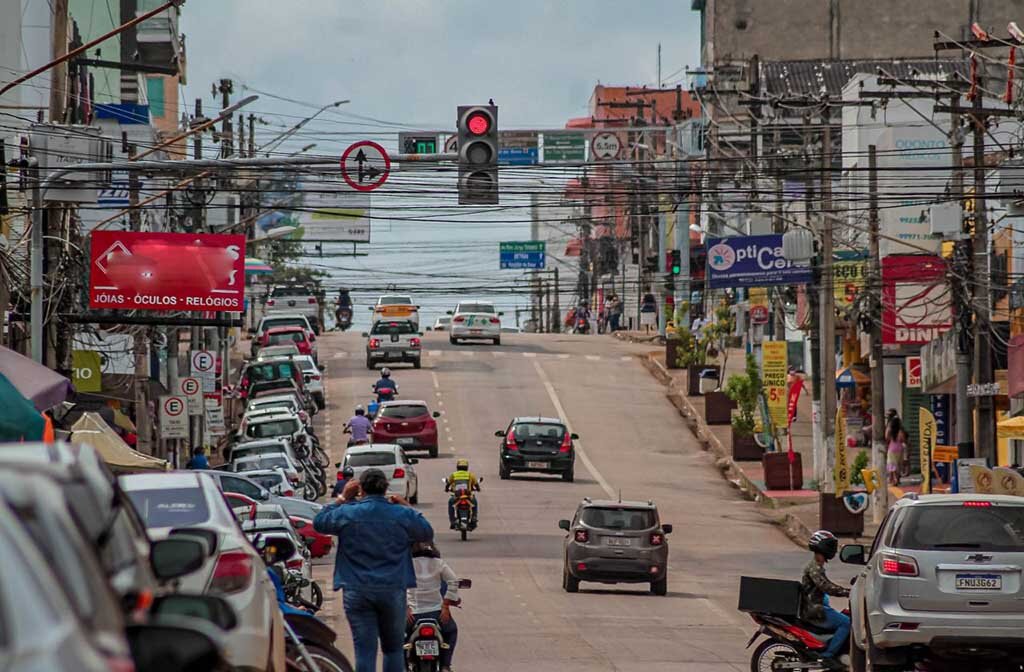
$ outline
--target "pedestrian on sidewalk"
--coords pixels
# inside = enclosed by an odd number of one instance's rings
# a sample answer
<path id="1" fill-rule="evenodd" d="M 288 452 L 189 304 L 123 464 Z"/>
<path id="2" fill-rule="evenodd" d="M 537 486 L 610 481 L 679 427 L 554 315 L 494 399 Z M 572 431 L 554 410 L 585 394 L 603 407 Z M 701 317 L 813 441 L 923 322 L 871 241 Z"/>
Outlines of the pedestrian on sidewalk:
<path id="1" fill-rule="evenodd" d="M 900 484 L 900 474 L 902 458 L 905 445 L 902 438 L 903 427 L 896 409 L 888 409 L 886 416 L 886 422 L 885 439 L 887 446 L 886 470 L 889 484 L 896 487 Z"/>
<path id="2" fill-rule="evenodd" d="M 615 293 L 611 293 L 611 305 L 609 312 L 610 328 L 612 332 L 618 331 L 620 328 L 621 318 L 623 311 L 623 305 L 621 300 Z"/>
<path id="3" fill-rule="evenodd" d="M 458 637 L 457 625 L 451 613 L 451 606 L 458 607 L 461 603 L 458 591 L 459 580 L 456 574 L 441 557 L 440 552 L 433 543 L 416 543 L 412 549 L 412 554 L 417 586 L 407 592 L 408 610 L 406 631 L 408 635 L 417 620 L 426 619 L 436 620 L 441 626 L 441 633 L 448 648 L 440 651 L 440 664 L 441 672 L 451 672 L 451 666 Z"/>
<path id="4" fill-rule="evenodd" d="M 383 654 L 383 672 L 404 672 L 404 634 L 407 610 L 406 591 L 417 586 L 410 549 L 414 543 L 432 541 L 433 529 L 421 513 L 412 508 L 403 497 L 386 497 L 388 478 L 380 469 L 371 468 L 347 484 L 341 496 L 318 513 L 312 524 L 317 531 L 338 536 L 333 588 L 343 591 L 343 607 L 352 633 L 356 662 L 356 672 L 375 672 L 378 643 Z"/>
<path id="5" fill-rule="evenodd" d="M 209 461 L 202 446 L 198 446 L 193 449 L 191 457 L 186 464 L 186 469 L 199 470 L 206 470 L 210 469 Z"/>
<path id="6" fill-rule="evenodd" d="M 646 333 L 649 333 L 652 328 L 657 328 L 657 301 L 649 286 L 647 287 L 641 301 L 640 313 L 641 321 L 641 326 L 643 326 Z"/>

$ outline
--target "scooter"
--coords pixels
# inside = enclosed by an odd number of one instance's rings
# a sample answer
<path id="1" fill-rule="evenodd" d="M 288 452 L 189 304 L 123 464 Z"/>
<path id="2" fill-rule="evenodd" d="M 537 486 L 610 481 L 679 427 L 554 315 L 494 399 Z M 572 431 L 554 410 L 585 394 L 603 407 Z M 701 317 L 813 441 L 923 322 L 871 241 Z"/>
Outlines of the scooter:
<path id="1" fill-rule="evenodd" d="M 406 668 L 409 672 L 438 672 L 440 668 L 440 655 L 442 650 L 449 648 L 442 635 L 440 623 L 434 619 L 421 618 L 416 620 L 409 631 L 404 648 L 405 652 Z M 460 579 L 458 585 L 459 591 L 471 588 L 473 582 L 469 579 Z"/>
<path id="2" fill-rule="evenodd" d="M 769 670 L 773 672 L 816 672 L 832 669 L 827 667 L 820 655 L 832 638 L 832 633 L 806 622 L 794 618 L 765 613 L 751 612 L 750 616 L 759 627 L 747 644 L 747 649 L 762 635 L 767 636 L 755 649 L 751 658 L 751 670 Z M 848 669 L 849 658 L 844 654 L 838 658 Z M 839 650 L 846 650 L 848 645 L 844 644 Z M 849 615 L 849 610 L 843 610 L 845 614 Z"/>

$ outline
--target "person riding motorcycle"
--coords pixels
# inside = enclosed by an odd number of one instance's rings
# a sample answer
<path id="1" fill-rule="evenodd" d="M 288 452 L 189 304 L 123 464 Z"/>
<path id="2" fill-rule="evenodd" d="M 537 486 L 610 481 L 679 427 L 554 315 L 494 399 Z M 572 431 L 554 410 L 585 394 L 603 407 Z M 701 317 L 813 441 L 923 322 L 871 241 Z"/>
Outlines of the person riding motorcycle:
<path id="1" fill-rule="evenodd" d="M 451 612 L 451 606 L 459 607 L 462 602 L 458 592 L 459 580 L 456 574 L 442 558 L 440 552 L 432 542 L 420 542 L 413 544 L 411 551 L 416 579 L 416 587 L 407 590 L 407 637 L 418 619 L 436 619 L 440 625 L 441 633 L 447 648 L 440 651 L 440 672 L 451 672 L 451 665 L 458 638 L 458 629 Z"/>
<path id="2" fill-rule="evenodd" d="M 348 446 L 365 444 L 370 442 L 372 438 L 372 422 L 366 417 L 365 410 L 362 405 L 356 405 L 354 412 L 354 416 L 344 425 L 344 432 L 351 435 Z"/>
<path id="3" fill-rule="evenodd" d="M 392 400 L 398 393 L 398 386 L 391 378 L 391 370 L 386 367 L 381 370 L 381 379 L 374 384 L 373 390 L 377 397 L 378 403 Z"/>
<path id="4" fill-rule="evenodd" d="M 449 475 L 446 480 L 445 492 L 452 492 L 448 504 L 448 512 L 451 530 L 456 528 L 455 515 L 455 503 L 461 494 L 468 494 L 472 505 L 471 526 L 477 526 L 479 509 L 477 499 L 473 492 L 481 490 L 478 479 L 469 469 L 469 460 L 464 458 L 458 460 L 456 464 L 456 471 Z"/>
<path id="5" fill-rule="evenodd" d="M 340 496 L 348 482 L 354 478 L 354 469 L 350 466 L 346 466 L 337 472 L 337 480 L 332 490 L 331 497 L 336 498 Z"/>
<path id="6" fill-rule="evenodd" d="M 347 288 L 341 287 L 343 288 L 339 288 L 339 293 L 337 301 L 337 305 L 339 309 L 351 309 L 353 304 L 349 292 Z"/>
<path id="7" fill-rule="evenodd" d="M 848 589 L 829 580 L 825 572 L 825 564 L 836 555 L 838 548 L 838 539 L 828 530 L 819 530 L 809 537 L 808 548 L 815 554 L 805 567 L 801 582 L 801 619 L 813 623 L 834 633 L 826 648 L 821 654 L 824 664 L 828 669 L 843 670 L 846 666 L 836 658 L 845 644 L 850 630 L 850 620 L 848 616 L 830 607 L 826 596 L 848 597 L 850 593 Z"/>
<path id="8" fill-rule="evenodd" d="M 591 315 L 588 300 L 581 300 L 574 314 L 573 330 L 577 332 L 582 331 L 589 332 L 589 322 Z"/>

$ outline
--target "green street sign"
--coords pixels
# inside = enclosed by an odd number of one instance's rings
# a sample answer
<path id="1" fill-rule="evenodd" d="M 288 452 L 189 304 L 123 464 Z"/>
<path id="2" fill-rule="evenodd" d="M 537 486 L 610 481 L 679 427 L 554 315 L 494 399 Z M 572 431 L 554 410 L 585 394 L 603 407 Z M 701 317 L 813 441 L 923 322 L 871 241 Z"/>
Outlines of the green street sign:
<path id="1" fill-rule="evenodd" d="M 543 163 L 576 162 L 583 162 L 586 157 L 586 139 L 583 133 L 571 131 L 565 132 L 543 132 Z"/>
<path id="2" fill-rule="evenodd" d="M 100 392 L 102 388 L 101 374 L 102 374 L 100 353 L 90 350 L 72 350 L 72 382 L 78 392 Z"/>

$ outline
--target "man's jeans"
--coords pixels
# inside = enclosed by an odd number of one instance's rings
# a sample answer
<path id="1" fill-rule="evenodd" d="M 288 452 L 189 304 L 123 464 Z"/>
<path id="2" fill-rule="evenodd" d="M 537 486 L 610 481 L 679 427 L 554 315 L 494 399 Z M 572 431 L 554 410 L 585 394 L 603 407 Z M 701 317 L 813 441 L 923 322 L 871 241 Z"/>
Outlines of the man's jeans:
<path id="1" fill-rule="evenodd" d="M 441 633 L 445 643 L 450 647 L 447 649 L 442 649 L 440 653 L 440 667 L 451 667 L 452 660 L 458 637 L 458 630 L 457 625 L 453 617 L 446 623 L 441 622 L 441 612 L 439 611 L 427 612 L 413 615 L 414 623 L 407 626 L 407 634 L 412 632 L 412 627 L 416 621 L 430 619 L 436 620 L 440 625 Z"/>
<path id="2" fill-rule="evenodd" d="M 356 672 L 375 672 L 378 646 L 378 638 L 383 654 L 383 672 L 404 672 L 404 638 L 406 618 L 406 591 L 402 589 L 368 590 L 345 588 L 343 592 L 343 606 L 353 637 Z"/>
<path id="3" fill-rule="evenodd" d="M 832 638 L 821 655 L 826 658 L 833 658 L 837 656 L 845 643 L 850 631 L 850 618 L 846 615 L 833 609 L 833 608 L 826 606 L 824 618 L 822 622 L 825 628 L 835 631 Z"/>
<path id="4" fill-rule="evenodd" d="M 454 495 L 449 497 L 448 506 L 448 513 L 450 525 L 455 523 L 455 503 L 458 498 Z M 479 507 L 477 499 L 475 495 L 471 497 L 472 505 L 472 514 L 471 519 L 474 523 L 478 521 L 479 513 Z"/>

